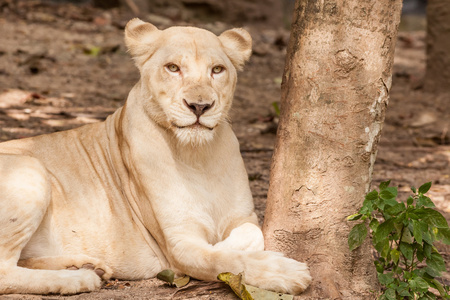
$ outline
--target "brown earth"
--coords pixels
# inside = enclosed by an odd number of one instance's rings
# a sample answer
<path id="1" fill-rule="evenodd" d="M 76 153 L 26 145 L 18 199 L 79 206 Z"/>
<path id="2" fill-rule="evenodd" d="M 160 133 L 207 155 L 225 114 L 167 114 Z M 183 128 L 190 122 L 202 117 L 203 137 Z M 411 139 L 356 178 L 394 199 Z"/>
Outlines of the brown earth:
<path id="1" fill-rule="evenodd" d="M 55 4 L 39 1 L 14 1 L 0 0 L 0 141 L 26 137 L 63 130 L 102 120 L 123 104 L 129 91 L 138 78 L 138 72 L 126 52 L 123 42 L 123 27 L 133 15 L 125 8 L 106 10 L 97 9 L 87 5 Z M 450 106 L 450 95 L 425 93 L 422 86 L 425 67 L 425 32 L 400 32 L 396 51 L 392 91 L 384 129 L 374 170 L 374 185 L 391 178 L 393 185 L 398 186 L 404 199 L 411 185 L 418 186 L 428 181 L 434 182 L 429 195 L 443 214 L 450 220 Z M 236 25 L 248 28 L 254 39 L 254 54 L 239 78 L 232 115 L 233 126 L 241 144 L 241 149 L 248 171 L 258 215 L 262 222 L 269 180 L 269 170 L 275 135 L 277 118 L 272 103 L 279 100 L 281 79 L 289 33 L 283 26 L 267 26 L 272 7 L 262 5 L 260 9 L 241 21 L 223 16 L 223 22 L 214 22 L 207 18 L 200 18 L 191 12 L 185 16 L 180 13 L 180 8 L 166 7 L 143 18 L 162 28 L 173 25 L 188 24 L 206 28 L 217 34 Z M 186 299 L 235 299 L 232 293 L 221 284 L 194 281 L 182 290 L 170 288 L 157 279 L 134 282 L 109 282 L 98 292 L 67 297 L 53 296 L 30 296 L 16 295 L 0 297 L 7 299 Z M 448 267 L 450 266 L 450 246 L 439 245 Z M 202 15 L 218 11 L 201 9 Z M 450 284 L 450 274 L 444 276 L 445 283 Z"/>

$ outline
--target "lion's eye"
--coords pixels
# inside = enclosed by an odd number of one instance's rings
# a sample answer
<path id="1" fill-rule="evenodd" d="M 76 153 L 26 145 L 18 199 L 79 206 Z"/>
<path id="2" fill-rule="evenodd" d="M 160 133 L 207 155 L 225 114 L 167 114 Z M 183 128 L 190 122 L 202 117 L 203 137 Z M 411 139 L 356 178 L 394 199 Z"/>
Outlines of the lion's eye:
<path id="1" fill-rule="evenodd" d="M 216 66 L 212 68 L 212 73 L 214 74 L 218 74 L 224 71 L 224 67 L 220 66 Z"/>
<path id="2" fill-rule="evenodd" d="M 176 72 L 180 71 L 180 69 L 177 65 L 173 64 L 170 64 L 165 67 L 171 72 Z"/>

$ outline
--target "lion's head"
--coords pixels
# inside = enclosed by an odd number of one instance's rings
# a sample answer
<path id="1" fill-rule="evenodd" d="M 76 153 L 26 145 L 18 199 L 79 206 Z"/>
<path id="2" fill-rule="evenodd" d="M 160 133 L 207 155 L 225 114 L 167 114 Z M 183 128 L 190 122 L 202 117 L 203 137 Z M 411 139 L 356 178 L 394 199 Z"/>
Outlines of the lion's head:
<path id="1" fill-rule="evenodd" d="M 145 111 L 155 122 L 174 133 L 180 142 L 184 144 L 203 144 L 213 139 L 216 127 L 227 120 L 227 116 L 231 105 L 237 78 L 236 70 L 240 70 L 251 55 L 251 38 L 247 31 L 240 29 L 234 29 L 226 31 L 218 36 L 206 30 L 192 27 L 172 27 L 165 30 L 159 30 L 153 25 L 134 18 L 127 25 L 125 31 L 125 41 L 131 55 L 140 71 L 141 76 L 140 93 Z"/>

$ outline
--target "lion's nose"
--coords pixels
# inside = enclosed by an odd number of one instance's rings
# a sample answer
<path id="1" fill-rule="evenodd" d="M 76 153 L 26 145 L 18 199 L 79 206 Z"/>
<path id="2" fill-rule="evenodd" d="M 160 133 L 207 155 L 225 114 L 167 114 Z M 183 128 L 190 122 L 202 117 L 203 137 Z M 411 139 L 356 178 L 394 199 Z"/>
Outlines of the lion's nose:
<path id="1" fill-rule="evenodd" d="M 184 98 L 183 100 L 185 104 L 197 117 L 198 118 L 208 110 L 214 105 L 214 101 L 212 104 L 206 104 L 192 103 L 188 103 Z"/>

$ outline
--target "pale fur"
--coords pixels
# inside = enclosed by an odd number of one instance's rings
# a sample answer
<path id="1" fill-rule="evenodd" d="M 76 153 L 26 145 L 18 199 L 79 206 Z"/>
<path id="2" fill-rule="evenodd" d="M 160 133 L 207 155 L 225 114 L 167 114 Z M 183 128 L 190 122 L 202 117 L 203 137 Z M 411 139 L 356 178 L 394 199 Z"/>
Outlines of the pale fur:
<path id="1" fill-rule="evenodd" d="M 126 105 L 102 122 L 63 132 L 7 142 L 0 145 L 0 293 L 71 294 L 99 289 L 102 279 L 116 278 L 133 280 L 151 278 L 166 267 L 202 280 L 215 280 L 220 272 L 245 273 L 246 281 L 250 284 L 276 291 L 298 294 L 307 287 L 311 279 L 306 265 L 273 252 L 264 251 L 263 235 L 259 227 L 238 142 L 227 120 L 236 82 L 236 68 L 241 68 L 251 53 L 251 38 L 244 29 L 230 30 L 218 37 L 205 30 L 188 27 L 173 27 L 162 31 L 135 18 L 126 27 L 126 44 L 141 74 L 141 79 L 130 92 Z M 197 120 L 183 100 L 190 102 L 215 104 Z M 166 64 L 177 64 L 181 72 L 169 72 Z M 218 75 L 211 72 L 214 66 L 224 66 L 224 71 Z"/>

